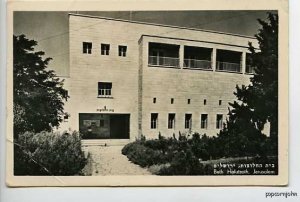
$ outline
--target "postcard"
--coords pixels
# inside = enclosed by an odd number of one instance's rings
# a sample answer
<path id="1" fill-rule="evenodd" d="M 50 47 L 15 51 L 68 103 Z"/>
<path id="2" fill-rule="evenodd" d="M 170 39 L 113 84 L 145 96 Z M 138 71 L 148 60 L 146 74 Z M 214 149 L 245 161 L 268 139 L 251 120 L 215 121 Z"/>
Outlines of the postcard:
<path id="1" fill-rule="evenodd" d="M 225 0 L 209 1 L 187 1 L 172 5 L 162 1 L 158 3 L 125 1 L 117 5 L 107 1 L 84 2 L 10 1 L 7 6 L 8 18 L 7 44 L 8 48 L 7 69 L 7 185 L 12 187 L 25 186 L 217 186 L 262 185 L 283 186 L 288 184 L 288 2 L 279 0 L 241 1 L 230 4 Z"/>

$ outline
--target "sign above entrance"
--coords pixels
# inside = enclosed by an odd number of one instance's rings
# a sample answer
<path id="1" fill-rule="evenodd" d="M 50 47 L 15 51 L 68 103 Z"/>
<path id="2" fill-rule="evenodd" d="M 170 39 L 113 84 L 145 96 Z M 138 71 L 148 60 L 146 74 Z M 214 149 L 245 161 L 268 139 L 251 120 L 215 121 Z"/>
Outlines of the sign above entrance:
<path id="1" fill-rule="evenodd" d="M 105 106 L 102 108 L 96 109 L 97 112 L 114 112 L 114 109 L 110 109 Z"/>

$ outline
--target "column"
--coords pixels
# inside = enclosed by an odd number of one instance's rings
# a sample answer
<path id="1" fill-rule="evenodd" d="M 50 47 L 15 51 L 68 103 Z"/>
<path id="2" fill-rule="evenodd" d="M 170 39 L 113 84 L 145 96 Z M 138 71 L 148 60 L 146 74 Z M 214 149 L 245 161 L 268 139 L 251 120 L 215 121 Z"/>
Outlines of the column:
<path id="1" fill-rule="evenodd" d="M 246 52 L 242 52 L 242 56 L 241 61 L 242 67 L 241 72 L 244 74 L 246 71 Z"/>
<path id="2" fill-rule="evenodd" d="M 217 49 L 215 48 L 213 48 L 211 56 L 212 68 L 213 72 L 214 71 L 216 70 L 216 66 L 217 54 Z"/>
<path id="3" fill-rule="evenodd" d="M 184 45 L 180 45 L 179 52 L 179 67 L 182 69 L 184 66 Z"/>

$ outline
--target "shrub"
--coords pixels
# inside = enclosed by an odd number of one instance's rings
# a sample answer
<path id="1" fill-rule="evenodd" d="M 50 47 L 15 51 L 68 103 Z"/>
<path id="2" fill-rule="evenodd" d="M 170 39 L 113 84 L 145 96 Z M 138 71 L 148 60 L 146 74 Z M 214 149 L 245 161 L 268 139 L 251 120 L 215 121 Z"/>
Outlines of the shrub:
<path id="1" fill-rule="evenodd" d="M 182 151 L 176 154 L 173 158 L 170 164 L 170 166 L 163 166 L 158 173 L 160 175 L 201 175 L 210 174 L 214 171 L 211 165 L 204 165 L 200 163 L 199 159 L 195 156 L 191 150 L 185 150 L 187 151 Z"/>
<path id="2" fill-rule="evenodd" d="M 43 132 L 36 134 L 30 132 L 26 132 L 20 135 L 18 139 L 15 141 L 14 152 L 14 175 L 56 175 L 61 176 L 74 175 L 81 174 L 81 170 L 85 167 L 87 161 L 81 148 L 81 139 L 79 133 L 75 132 L 71 134 L 65 132 L 63 134 L 47 132 Z"/>
<path id="3" fill-rule="evenodd" d="M 131 143 L 130 143 L 125 146 L 122 150 L 122 154 L 126 155 L 130 161 L 139 165 L 143 167 L 150 166 L 155 164 L 159 164 L 166 163 L 168 160 L 168 155 L 164 154 L 161 150 L 157 150 L 147 147 L 144 145 L 139 141 Z"/>
<path id="4" fill-rule="evenodd" d="M 192 152 L 191 150 L 186 150 L 188 151 L 182 151 L 176 154 L 172 160 L 171 163 L 171 165 L 168 169 L 171 171 L 172 175 L 190 175 L 197 174 L 198 169 L 199 170 L 201 166 L 199 161 Z"/>
<path id="5" fill-rule="evenodd" d="M 231 157 L 252 156 L 257 156 L 255 155 L 263 156 L 270 151 L 271 147 L 264 147 L 265 143 L 267 143 L 269 139 L 265 136 L 253 130 L 252 132 L 247 131 L 247 133 L 234 133 L 230 134 L 226 132 L 221 131 L 217 138 L 216 139 L 216 144 L 218 144 L 218 146 L 222 146 L 220 152 L 221 154 L 222 152 L 225 157 Z"/>
<path id="6" fill-rule="evenodd" d="M 171 147 L 174 143 L 173 139 L 171 139 L 161 138 L 163 139 L 148 140 L 143 143 L 144 145 L 145 146 L 152 149 L 157 150 L 159 150 L 163 152 L 161 153 L 166 153 L 167 151 L 171 149 Z"/>
<path id="7" fill-rule="evenodd" d="M 173 138 L 166 138 L 159 134 L 158 139 L 147 140 L 145 139 L 136 141 L 127 145 L 123 148 L 122 153 L 128 157 L 130 161 L 143 167 L 150 166 L 155 170 L 155 174 L 164 175 L 196 175 L 213 174 L 213 166 L 210 164 L 201 165 L 200 161 L 206 161 L 215 159 L 219 159 L 223 157 L 256 157 L 254 156 L 262 157 L 266 157 L 273 153 L 271 150 L 276 150 L 276 145 L 271 140 L 259 134 L 254 133 L 248 137 L 242 134 L 233 135 L 223 134 L 219 135 L 216 137 L 209 137 L 206 135 L 201 135 L 195 132 L 191 137 L 180 133 L 177 140 L 173 134 Z"/>

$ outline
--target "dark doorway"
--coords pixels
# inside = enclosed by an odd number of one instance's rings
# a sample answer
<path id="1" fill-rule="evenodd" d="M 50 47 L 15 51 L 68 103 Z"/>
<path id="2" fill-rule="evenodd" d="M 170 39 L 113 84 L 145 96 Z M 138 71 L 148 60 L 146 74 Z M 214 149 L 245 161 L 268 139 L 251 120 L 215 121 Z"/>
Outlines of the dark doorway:
<path id="1" fill-rule="evenodd" d="M 106 114 L 86 113 L 80 113 L 79 116 L 79 130 L 82 135 L 83 139 L 129 139 L 129 130 L 130 118 L 130 114 Z"/>
<path id="2" fill-rule="evenodd" d="M 129 115 L 125 115 L 121 114 L 123 115 L 116 115 L 110 116 L 110 138 L 115 139 L 129 139 Z"/>

